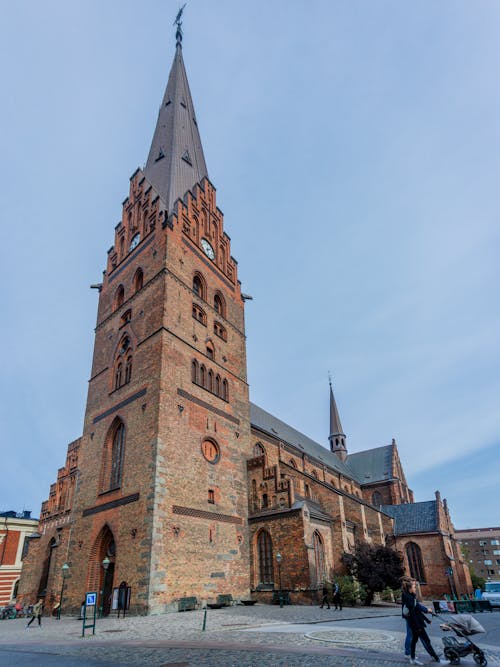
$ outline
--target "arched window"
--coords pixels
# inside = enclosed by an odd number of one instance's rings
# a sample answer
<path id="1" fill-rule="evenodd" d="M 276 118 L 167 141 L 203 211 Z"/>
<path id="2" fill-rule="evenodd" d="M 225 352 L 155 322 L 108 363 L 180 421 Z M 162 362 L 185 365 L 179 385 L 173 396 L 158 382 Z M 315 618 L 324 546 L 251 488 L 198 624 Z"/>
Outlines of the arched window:
<path id="1" fill-rule="evenodd" d="M 330 485 L 335 488 L 335 482 L 332 478 L 330 481 Z"/>
<path id="2" fill-rule="evenodd" d="M 227 402 L 229 401 L 228 386 L 228 382 L 225 378 L 222 383 L 222 398 Z"/>
<path id="3" fill-rule="evenodd" d="M 383 499 L 381 494 L 379 491 L 375 491 L 372 495 L 372 505 L 376 506 L 377 507 L 383 504 Z"/>
<path id="4" fill-rule="evenodd" d="M 215 382 L 214 393 L 218 396 L 220 396 L 221 392 L 221 380 L 220 375 L 217 374 L 215 378 Z"/>
<path id="5" fill-rule="evenodd" d="M 110 489 L 118 488 L 121 486 L 123 469 L 124 450 L 125 442 L 125 427 L 122 421 L 117 427 L 114 433 L 112 442 L 111 453 L 111 467 L 109 485 Z"/>
<path id="6" fill-rule="evenodd" d="M 313 469 L 312 474 L 315 479 L 318 479 L 318 474 L 316 470 L 314 470 Z"/>
<path id="7" fill-rule="evenodd" d="M 265 449 L 262 443 L 258 442 L 254 444 L 253 453 L 254 457 L 259 457 L 265 455 Z"/>
<path id="8" fill-rule="evenodd" d="M 420 583 L 425 583 L 425 574 L 420 547 L 415 542 L 409 542 L 406 546 L 406 553 L 409 565 L 410 573 L 411 577 Z"/>
<path id="9" fill-rule="evenodd" d="M 211 359 L 212 360 L 214 360 L 215 356 L 215 350 L 212 342 L 208 340 L 206 347 L 206 351 L 207 357 Z"/>
<path id="10" fill-rule="evenodd" d="M 260 584 L 273 584 L 273 553 L 271 536 L 269 534 L 266 530 L 263 530 L 259 533 L 257 542 L 258 548 L 259 573 Z"/>
<path id="11" fill-rule="evenodd" d="M 210 369 L 208 372 L 208 380 L 207 387 L 208 391 L 213 392 L 213 371 Z"/>
<path id="12" fill-rule="evenodd" d="M 134 279 L 134 291 L 136 292 L 143 288 L 143 280 L 144 279 L 143 272 L 141 268 L 138 268 L 135 274 Z"/>
<path id="13" fill-rule="evenodd" d="M 114 301 L 114 308 L 115 310 L 119 308 L 123 305 L 124 301 L 124 289 L 123 285 L 119 285 L 119 286 L 116 291 Z"/>
<path id="14" fill-rule="evenodd" d="M 297 465 L 294 459 L 290 459 L 289 461 L 289 465 L 295 469 L 297 469 Z"/>
<path id="15" fill-rule="evenodd" d="M 206 299 L 206 289 L 204 280 L 200 274 L 196 273 L 193 278 L 193 282 L 192 287 L 195 294 L 202 299 Z"/>
<path id="16" fill-rule="evenodd" d="M 227 333 L 225 329 L 219 322 L 215 321 L 214 322 L 214 333 L 220 338 L 225 341 L 227 341 Z"/>
<path id="17" fill-rule="evenodd" d="M 133 356 L 129 355 L 126 361 L 125 370 L 125 378 L 124 380 L 125 384 L 129 383 L 131 379 L 132 371 L 132 357 Z"/>
<path id="18" fill-rule="evenodd" d="M 268 494 L 266 493 L 264 493 L 262 497 L 262 508 L 264 509 L 268 507 Z"/>
<path id="19" fill-rule="evenodd" d="M 193 360 L 192 363 L 191 369 L 192 377 L 192 382 L 197 384 L 198 382 L 198 372 L 199 366 L 197 360 Z"/>
<path id="20" fill-rule="evenodd" d="M 206 326 L 206 315 L 202 308 L 197 304 L 193 303 L 192 306 L 192 317 L 201 323 Z"/>
<path id="21" fill-rule="evenodd" d="M 323 582 L 326 578 L 325 560 L 324 553 L 324 549 L 323 542 L 321 536 L 318 531 L 315 531 L 313 535 L 314 558 L 315 570 L 314 577 L 315 575 L 315 581 L 312 582 L 313 585 L 318 585 Z"/>
<path id="22" fill-rule="evenodd" d="M 120 418 L 116 418 L 109 429 L 104 444 L 100 478 L 100 492 L 103 493 L 120 487 L 122 482 L 125 444 L 125 426 L 123 422 Z"/>
<path id="23" fill-rule="evenodd" d="M 220 293 L 216 293 L 214 297 L 214 308 L 217 314 L 225 318 L 225 303 L 224 299 Z"/>
<path id="24" fill-rule="evenodd" d="M 122 378 L 123 366 L 121 362 L 119 362 L 116 367 L 115 374 L 114 389 L 118 389 L 122 384 Z"/>
<path id="25" fill-rule="evenodd" d="M 203 387 L 207 386 L 206 385 L 206 369 L 204 365 L 203 364 L 200 368 L 200 385 Z"/>
<path id="26" fill-rule="evenodd" d="M 309 485 L 306 482 L 304 486 L 305 493 L 305 497 L 307 498 L 311 498 L 311 493 Z"/>

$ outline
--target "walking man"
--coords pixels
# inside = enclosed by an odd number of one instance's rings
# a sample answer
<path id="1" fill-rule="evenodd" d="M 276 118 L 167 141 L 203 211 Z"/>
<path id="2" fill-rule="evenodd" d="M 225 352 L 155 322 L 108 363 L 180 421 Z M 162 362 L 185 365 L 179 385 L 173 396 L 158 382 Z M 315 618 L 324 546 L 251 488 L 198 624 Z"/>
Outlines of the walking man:
<path id="1" fill-rule="evenodd" d="M 43 609 L 43 600 L 41 597 L 33 607 L 31 620 L 26 624 L 26 628 L 28 628 L 34 620 L 36 617 L 38 620 L 38 626 L 41 627 L 41 620 Z"/>

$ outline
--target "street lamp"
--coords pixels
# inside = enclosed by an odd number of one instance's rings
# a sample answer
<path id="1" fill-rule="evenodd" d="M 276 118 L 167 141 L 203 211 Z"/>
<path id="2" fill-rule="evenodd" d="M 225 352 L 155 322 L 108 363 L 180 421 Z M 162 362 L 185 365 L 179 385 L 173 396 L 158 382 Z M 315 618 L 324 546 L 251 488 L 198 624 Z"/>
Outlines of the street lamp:
<path id="1" fill-rule="evenodd" d="M 280 608 L 283 608 L 283 597 L 281 581 L 281 566 L 282 556 L 280 552 L 279 551 L 276 555 L 276 560 L 278 565 L 278 569 L 279 595 L 279 600 Z"/>
<path id="2" fill-rule="evenodd" d="M 100 593 L 101 600 L 100 605 L 100 613 L 99 615 L 102 619 L 104 608 L 104 593 L 106 581 L 107 573 L 110 564 L 110 560 L 106 555 L 101 564 L 104 571 L 103 581 L 102 586 Z"/>
<path id="3" fill-rule="evenodd" d="M 67 576 L 68 576 L 70 567 L 67 563 L 64 563 L 61 569 L 62 575 L 62 584 L 60 596 L 59 605 L 57 613 L 57 619 L 60 620 L 61 616 L 61 610 L 62 606 L 65 583 Z"/>

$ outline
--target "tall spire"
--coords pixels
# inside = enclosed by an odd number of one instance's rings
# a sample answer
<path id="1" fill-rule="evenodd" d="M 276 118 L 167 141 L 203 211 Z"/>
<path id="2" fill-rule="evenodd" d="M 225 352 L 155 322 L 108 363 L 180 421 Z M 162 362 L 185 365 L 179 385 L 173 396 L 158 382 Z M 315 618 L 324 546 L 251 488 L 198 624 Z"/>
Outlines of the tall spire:
<path id="1" fill-rule="evenodd" d="M 181 22 L 182 8 L 179 12 L 174 23 L 176 27 L 176 51 L 161 106 L 144 173 L 149 182 L 154 186 L 161 198 L 165 201 L 169 216 L 176 200 L 183 197 L 186 192 L 208 175 L 189 86 L 182 56 L 182 33 Z"/>
<path id="2" fill-rule="evenodd" d="M 329 438 L 331 451 L 336 454 L 344 463 L 347 457 L 347 449 L 345 443 L 346 437 L 343 431 L 338 411 L 333 392 L 331 377 L 329 377 L 330 397 L 330 433 Z"/>

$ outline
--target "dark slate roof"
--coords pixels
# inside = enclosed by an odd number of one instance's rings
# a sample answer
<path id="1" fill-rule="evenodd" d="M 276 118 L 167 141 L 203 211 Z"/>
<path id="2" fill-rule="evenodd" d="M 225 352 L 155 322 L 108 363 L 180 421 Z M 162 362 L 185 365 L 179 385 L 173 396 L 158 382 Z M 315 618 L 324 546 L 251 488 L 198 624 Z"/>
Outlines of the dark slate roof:
<path id="1" fill-rule="evenodd" d="M 348 478 L 353 479 L 353 472 L 332 452 L 295 429 L 275 417 L 254 404 L 250 402 L 250 414 L 251 424 L 275 438 L 296 447 L 299 451 L 304 452 L 308 455 L 315 458 L 341 473 Z"/>
<path id="2" fill-rule="evenodd" d="M 411 533 L 417 533 L 434 532 L 438 529 L 437 522 L 436 500 L 422 502 L 402 504 L 398 505 L 385 505 L 381 506 L 381 510 L 395 519 L 394 532 L 395 535 L 401 535 Z"/>
<path id="3" fill-rule="evenodd" d="M 150 150 L 144 171 L 146 178 L 154 187 L 166 205 L 169 216 L 176 200 L 185 196 L 186 192 L 208 175 L 190 91 L 182 56 L 182 48 L 178 43 L 159 114 Z"/>
<path id="4" fill-rule="evenodd" d="M 379 481 L 388 480 L 392 478 L 392 461 L 394 445 L 391 444 L 360 452 L 349 454 L 347 458 L 347 464 L 361 484 L 367 484 Z"/>

